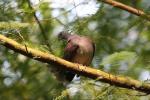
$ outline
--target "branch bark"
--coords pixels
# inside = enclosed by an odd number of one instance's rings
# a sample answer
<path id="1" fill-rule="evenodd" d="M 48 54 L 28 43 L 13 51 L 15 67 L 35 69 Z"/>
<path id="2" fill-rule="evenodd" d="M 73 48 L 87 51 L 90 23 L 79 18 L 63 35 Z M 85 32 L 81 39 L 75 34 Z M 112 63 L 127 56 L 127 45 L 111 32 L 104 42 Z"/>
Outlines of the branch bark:
<path id="1" fill-rule="evenodd" d="M 129 6 L 119 2 L 112 0 L 97 0 L 113 6 L 119 8 L 123 10 L 125 10 L 129 12 L 138 16 L 140 16 L 144 18 L 145 18 L 150 21 L 150 16 L 148 15 L 143 11 Z"/>
<path id="2" fill-rule="evenodd" d="M 147 84 L 134 79 L 128 78 L 117 76 L 107 73 L 103 71 L 88 67 L 84 66 L 74 63 L 69 62 L 65 60 L 55 56 L 51 54 L 30 48 L 25 45 L 22 45 L 13 40 L 6 37 L 2 35 L 0 35 L 0 44 L 3 45 L 8 48 L 24 55 L 31 58 L 42 62 L 51 64 L 56 65 L 58 65 L 55 67 L 61 67 L 63 69 L 72 71 L 80 75 L 94 79 L 114 85 L 120 87 L 126 88 L 143 92 L 149 94 L 150 92 L 150 84 Z M 58 66 L 59 65 L 61 66 Z"/>

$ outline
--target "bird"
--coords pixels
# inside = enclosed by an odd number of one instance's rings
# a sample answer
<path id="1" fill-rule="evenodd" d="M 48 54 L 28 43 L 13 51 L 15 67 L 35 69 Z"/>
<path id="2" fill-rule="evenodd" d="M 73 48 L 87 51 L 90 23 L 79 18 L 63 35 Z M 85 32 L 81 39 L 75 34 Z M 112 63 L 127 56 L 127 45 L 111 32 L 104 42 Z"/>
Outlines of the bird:
<path id="1" fill-rule="evenodd" d="M 87 66 L 89 66 L 91 63 L 94 56 L 95 50 L 95 45 L 94 43 L 89 37 L 77 35 L 78 34 L 71 34 L 67 32 L 63 31 L 58 34 L 58 39 L 60 40 L 64 40 L 68 43 L 66 43 L 66 47 L 64 49 L 64 54 L 63 59 L 64 59 L 71 62 L 81 64 Z M 57 74 L 55 74 L 57 79 L 61 81 L 70 82 L 72 81 L 76 74 L 73 72 L 62 69 L 57 69 Z"/>

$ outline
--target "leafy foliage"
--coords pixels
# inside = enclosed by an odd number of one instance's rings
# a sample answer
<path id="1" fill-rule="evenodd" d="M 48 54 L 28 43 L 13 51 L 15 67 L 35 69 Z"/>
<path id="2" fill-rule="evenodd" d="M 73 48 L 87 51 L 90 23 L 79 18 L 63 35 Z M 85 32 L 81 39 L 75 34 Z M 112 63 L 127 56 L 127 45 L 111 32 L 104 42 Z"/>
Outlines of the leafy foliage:
<path id="1" fill-rule="evenodd" d="M 108 64 L 113 64 L 121 62 L 121 61 L 128 62 L 135 60 L 136 60 L 136 54 L 133 52 L 122 51 L 122 52 L 117 53 L 119 52 L 115 53 L 112 53 L 114 54 L 107 56 L 109 57 L 104 58 L 101 64 L 103 65 Z"/>
<path id="2" fill-rule="evenodd" d="M 150 40 L 150 27 L 149 21 L 141 18 L 122 10 L 113 7 L 100 2 L 88 0 L 80 4 L 75 4 L 74 3 L 69 4 L 65 7 L 61 6 L 53 7 L 54 3 L 43 0 L 36 4 L 34 1 L 30 3 L 26 0 L 0 0 L 0 33 L 14 39 L 19 42 L 30 47 L 54 54 L 61 57 L 63 54 L 63 49 L 66 43 L 60 42 L 57 38 L 57 33 L 63 30 L 67 30 L 71 31 L 76 34 L 88 36 L 92 38 L 96 45 L 96 51 L 92 66 L 116 75 L 122 75 L 138 79 L 143 80 L 143 82 L 149 82 L 150 66 L 149 60 L 150 56 Z M 5 100 L 9 100 L 16 99 L 20 100 L 24 99 L 43 100 L 47 99 L 49 100 L 53 99 L 60 100 L 64 99 L 80 100 L 84 99 L 107 100 L 150 100 L 150 95 L 144 95 L 138 92 L 131 90 L 124 89 L 116 87 L 110 85 L 86 78 L 81 76 L 80 80 L 76 79 L 69 84 L 67 88 L 57 81 L 47 67 L 52 65 L 47 65 L 28 58 L 22 55 L 16 53 L 4 47 L 0 46 L 0 88 L 0 99 Z M 148 15 L 149 11 L 149 0 L 117 0 L 119 1 L 136 8 L 143 9 Z M 94 2 L 94 6 L 98 9 L 94 13 L 89 15 L 83 16 L 78 16 L 78 7 L 83 6 L 83 10 L 87 5 L 91 5 Z M 35 17 L 37 17 L 44 30 L 42 31 Z M 51 50 L 50 52 L 45 39 L 50 45 Z M 43 37 L 43 32 L 46 34 L 47 40 Z"/>

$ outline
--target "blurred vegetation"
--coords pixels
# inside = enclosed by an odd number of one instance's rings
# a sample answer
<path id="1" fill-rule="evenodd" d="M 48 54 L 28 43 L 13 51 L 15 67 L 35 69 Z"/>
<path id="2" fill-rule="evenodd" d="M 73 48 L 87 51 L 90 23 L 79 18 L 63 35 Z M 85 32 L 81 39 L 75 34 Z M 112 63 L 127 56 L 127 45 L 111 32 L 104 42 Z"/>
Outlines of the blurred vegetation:
<path id="1" fill-rule="evenodd" d="M 77 34 L 88 36 L 92 38 L 96 45 L 96 51 L 95 56 L 91 65 L 97 68 L 113 74 L 128 77 L 130 77 L 149 83 L 150 71 L 150 22 L 127 12 L 113 7 L 104 3 L 95 1 L 88 0 L 84 3 L 76 6 L 87 5 L 94 2 L 98 10 L 94 14 L 90 14 L 84 17 L 78 16 L 74 3 L 68 4 L 66 8 L 64 7 L 56 7 L 56 8 L 52 6 L 54 1 L 47 2 L 43 0 L 39 0 L 39 4 L 33 4 L 36 2 L 31 2 L 31 6 L 26 0 L 0 0 L 0 33 L 30 47 L 54 54 L 61 57 L 63 54 L 63 50 L 65 43 L 59 41 L 56 36 L 58 32 L 63 30 L 67 30 Z M 67 88 L 57 81 L 47 67 L 51 65 L 49 65 L 33 60 L 22 55 L 14 52 L 0 45 L 0 100 L 49 100 L 55 99 L 56 100 L 89 100 L 93 99 L 98 100 L 149 100 L 150 96 L 132 90 L 124 89 L 117 87 L 113 86 L 83 77 L 80 78 L 80 80 L 77 79 L 70 83 Z M 145 12 L 149 14 L 149 8 L 150 0 L 118 0 L 118 1 L 136 8 L 144 10 Z M 52 49 L 51 53 L 48 48 L 42 35 L 43 35 L 38 23 L 35 19 L 34 13 L 39 20 L 41 24 L 48 39 L 48 41 Z M 58 16 L 54 16 L 53 12 L 54 13 L 58 13 Z M 34 7 L 32 10 L 30 6 Z"/>

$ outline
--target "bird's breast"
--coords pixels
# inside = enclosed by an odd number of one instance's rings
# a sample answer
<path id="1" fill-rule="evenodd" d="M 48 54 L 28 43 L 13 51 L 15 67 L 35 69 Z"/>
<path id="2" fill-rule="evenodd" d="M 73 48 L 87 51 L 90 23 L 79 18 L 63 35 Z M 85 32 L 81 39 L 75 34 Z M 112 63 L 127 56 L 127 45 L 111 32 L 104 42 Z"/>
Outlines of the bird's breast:
<path id="1" fill-rule="evenodd" d="M 88 52 L 85 50 L 81 48 L 79 48 L 76 54 L 73 59 L 73 62 L 84 65 L 89 65 L 90 64 L 92 60 L 92 56 L 90 52 Z"/>

